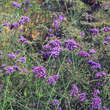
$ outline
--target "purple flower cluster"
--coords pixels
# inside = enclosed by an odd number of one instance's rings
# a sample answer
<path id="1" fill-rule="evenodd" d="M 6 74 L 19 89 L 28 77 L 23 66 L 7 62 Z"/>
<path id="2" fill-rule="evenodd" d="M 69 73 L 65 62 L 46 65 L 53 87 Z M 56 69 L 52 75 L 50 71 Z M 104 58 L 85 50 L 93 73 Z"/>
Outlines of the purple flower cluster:
<path id="1" fill-rule="evenodd" d="M 104 27 L 102 30 L 105 32 L 109 32 L 110 30 L 110 28 L 108 27 Z"/>
<path id="2" fill-rule="evenodd" d="M 70 91 L 70 95 L 71 97 L 76 96 L 78 96 L 79 100 L 82 102 L 86 100 L 86 93 L 79 93 L 78 87 L 74 84 L 72 86 L 72 90 Z"/>
<path id="3" fill-rule="evenodd" d="M 81 32 L 80 34 L 83 38 L 85 36 L 85 32 Z"/>
<path id="4" fill-rule="evenodd" d="M 24 44 L 28 44 L 30 43 L 26 40 L 28 39 L 25 39 L 21 34 L 20 37 L 18 41 L 19 42 L 23 43 Z"/>
<path id="5" fill-rule="evenodd" d="M 60 27 L 60 23 L 62 23 L 65 17 L 64 15 L 60 15 L 57 19 L 56 16 L 54 20 L 54 25 L 55 29 L 58 29 Z"/>
<path id="6" fill-rule="evenodd" d="M 14 7 L 19 8 L 21 7 L 21 4 L 14 1 L 13 0 L 12 4 Z"/>
<path id="7" fill-rule="evenodd" d="M 25 56 L 23 57 L 19 57 L 21 58 L 16 61 L 16 62 L 21 63 L 26 63 L 26 57 Z"/>
<path id="8" fill-rule="evenodd" d="M 97 88 L 95 91 L 94 89 L 93 96 L 98 96 L 96 95 L 100 94 L 100 92 Z"/>
<path id="9" fill-rule="evenodd" d="M 80 51 L 78 54 L 80 55 L 78 56 L 85 57 L 90 57 L 90 54 L 84 51 Z"/>
<path id="10" fill-rule="evenodd" d="M 7 56 L 13 59 L 17 58 L 16 57 L 16 55 L 14 54 L 7 54 Z"/>
<path id="11" fill-rule="evenodd" d="M 95 78 L 100 78 L 108 76 L 107 75 L 107 74 L 103 72 L 99 72 L 95 74 Z"/>
<path id="12" fill-rule="evenodd" d="M 26 23 L 24 22 L 29 22 L 30 20 L 30 18 L 26 16 L 21 16 L 20 21 L 19 19 L 19 23 L 20 25 Z"/>
<path id="13" fill-rule="evenodd" d="M 47 75 L 45 67 L 41 66 L 37 66 L 39 67 L 35 67 L 33 71 L 37 76 L 39 78 L 46 78 L 46 73 Z"/>
<path id="14" fill-rule="evenodd" d="M 102 102 L 100 97 L 99 96 L 95 96 L 97 97 L 92 98 L 92 108 L 96 109 L 100 109 L 102 105 Z"/>
<path id="15" fill-rule="evenodd" d="M 78 87 L 74 84 L 72 86 L 72 90 L 70 92 L 70 96 L 72 97 L 78 95 L 79 89 L 78 91 Z"/>
<path id="16" fill-rule="evenodd" d="M 2 51 L 0 51 L 0 58 L 2 55 Z"/>
<path id="17" fill-rule="evenodd" d="M 61 45 L 60 47 L 61 43 L 59 40 L 55 40 L 53 41 L 52 41 L 45 45 L 44 48 L 45 51 L 49 51 L 46 53 L 50 55 L 54 58 L 55 58 L 59 55 L 62 50 Z"/>
<path id="18" fill-rule="evenodd" d="M 3 88 L 2 84 L 0 84 L 0 89 Z"/>
<path id="19" fill-rule="evenodd" d="M 11 29 L 15 28 L 13 29 L 16 29 L 23 24 L 30 21 L 30 18 L 26 16 L 21 16 L 20 20 L 16 23 L 14 24 L 9 24 L 9 28 Z"/>
<path id="20" fill-rule="evenodd" d="M 99 30 L 95 28 L 91 29 L 90 28 L 90 32 L 94 35 L 95 35 L 99 33 Z"/>
<path id="21" fill-rule="evenodd" d="M 110 109 L 104 106 L 103 109 L 104 110 L 108 110 Z"/>
<path id="22" fill-rule="evenodd" d="M 65 42 L 65 47 L 69 49 L 67 50 L 73 50 L 81 46 L 73 40 L 68 40 L 66 41 Z"/>
<path id="23" fill-rule="evenodd" d="M 93 49 L 90 49 L 89 52 L 91 54 L 95 54 L 97 52 Z"/>
<path id="24" fill-rule="evenodd" d="M 107 36 L 105 39 L 105 40 L 110 41 L 110 36 Z"/>
<path id="25" fill-rule="evenodd" d="M 78 97 L 80 100 L 82 102 L 86 100 L 86 93 L 80 93 L 79 95 L 78 93 Z"/>
<path id="26" fill-rule="evenodd" d="M 16 71 L 20 71 L 20 68 L 19 67 L 15 65 L 16 66 L 8 66 L 3 69 L 5 70 L 7 74 L 11 74 L 14 73 L 15 69 Z"/>
<path id="27" fill-rule="evenodd" d="M 61 75 L 52 75 L 54 76 L 50 76 L 47 81 L 49 84 L 55 85 L 56 83 L 56 79 L 57 81 L 60 77 L 61 79 Z"/>
<path id="28" fill-rule="evenodd" d="M 93 70 L 99 69 L 100 70 L 101 69 L 101 65 L 100 64 L 93 61 L 94 60 L 89 60 L 88 62 L 91 66 Z"/>

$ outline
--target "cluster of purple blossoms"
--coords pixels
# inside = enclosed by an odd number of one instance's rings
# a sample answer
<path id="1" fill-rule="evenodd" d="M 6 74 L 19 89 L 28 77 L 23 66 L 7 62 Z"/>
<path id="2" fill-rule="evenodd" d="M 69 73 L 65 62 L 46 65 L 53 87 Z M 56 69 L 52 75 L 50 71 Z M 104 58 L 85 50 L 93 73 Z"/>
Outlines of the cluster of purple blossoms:
<path id="1" fill-rule="evenodd" d="M 110 109 L 104 106 L 103 108 L 104 110 L 108 110 Z"/>
<path id="2" fill-rule="evenodd" d="M 55 106 L 57 106 L 58 108 L 57 110 L 62 110 L 62 107 L 59 106 L 59 101 L 57 99 L 52 100 L 49 103 Z M 59 106 L 59 107 L 58 106 Z"/>
<path id="3" fill-rule="evenodd" d="M 5 21 L 3 24 L 3 26 L 8 26 L 8 22 Z"/>
<path id="4" fill-rule="evenodd" d="M 110 4 L 108 4 L 104 6 L 104 9 L 106 9 L 110 8 Z"/>
<path id="5" fill-rule="evenodd" d="M 102 30 L 105 32 L 109 32 L 110 30 L 110 28 L 108 27 L 104 27 Z"/>
<path id="6" fill-rule="evenodd" d="M 74 84 L 72 86 L 72 90 L 70 92 L 70 97 L 77 96 L 78 96 L 79 100 L 82 102 L 84 102 L 86 99 L 86 93 L 79 93 L 78 87 Z"/>
<path id="7" fill-rule="evenodd" d="M 7 54 L 7 56 L 13 59 L 17 58 L 16 57 L 16 55 L 14 54 Z"/>
<path id="8" fill-rule="evenodd" d="M 53 41 L 52 41 L 45 45 L 44 48 L 45 51 L 49 51 L 46 53 L 50 55 L 54 58 L 55 58 L 59 55 L 62 50 L 61 45 L 60 47 L 61 43 L 59 40 L 55 40 Z"/>
<path id="9" fill-rule="evenodd" d="M 92 98 L 92 108 L 95 109 L 100 109 L 102 105 L 102 102 L 100 97 L 99 96 L 95 96 L 97 97 Z"/>
<path id="10" fill-rule="evenodd" d="M 70 92 L 70 96 L 72 97 L 78 95 L 79 89 L 78 91 L 78 87 L 74 84 L 72 86 L 72 90 Z"/>
<path id="11" fill-rule="evenodd" d="M 96 95 L 100 94 L 100 92 L 97 88 L 95 91 L 94 89 L 93 96 L 98 96 Z"/>
<path id="12" fill-rule="evenodd" d="M 90 32 L 94 35 L 95 35 L 99 33 L 99 30 L 95 28 L 91 29 L 90 28 Z"/>
<path id="13" fill-rule="evenodd" d="M 5 70 L 7 74 L 14 73 L 15 69 L 16 71 L 20 71 L 20 68 L 18 66 L 14 65 L 15 66 L 8 66 L 3 69 Z"/>
<path id="14" fill-rule="evenodd" d="M 93 49 L 90 49 L 89 52 L 91 54 L 95 54 L 97 52 Z"/>
<path id="15" fill-rule="evenodd" d="M 19 42 L 26 44 L 30 44 L 29 43 L 27 40 L 28 39 L 26 39 L 21 35 L 18 41 Z"/>
<path id="16" fill-rule="evenodd" d="M 21 16 L 20 21 L 19 19 L 19 23 L 20 25 L 26 23 L 24 22 L 29 22 L 30 20 L 30 18 L 26 16 Z"/>
<path id="17" fill-rule="evenodd" d="M 99 72 L 95 74 L 95 78 L 100 78 L 108 76 L 107 75 L 107 74 L 103 72 Z"/>
<path id="18" fill-rule="evenodd" d="M 88 60 L 88 62 L 91 66 L 93 70 L 99 69 L 100 70 L 101 69 L 101 65 L 100 64 L 95 62 L 92 60 Z"/>
<path id="19" fill-rule="evenodd" d="M 9 28 L 11 29 L 15 28 L 16 29 L 23 24 L 30 21 L 30 18 L 26 16 L 21 16 L 20 20 L 16 23 L 14 24 L 9 24 Z"/>
<path id="20" fill-rule="evenodd" d="M 9 67 L 5 67 L 4 70 L 5 70 L 7 74 L 13 73 L 14 72 L 14 68 L 11 66 L 7 66 Z"/>
<path id="21" fill-rule="evenodd" d="M 46 78 L 46 73 L 47 75 L 45 67 L 41 66 L 37 66 L 39 67 L 35 67 L 33 71 L 37 76 L 39 78 Z"/>
<path id="22" fill-rule="evenodd" d="M 85 36 L 85 32 L 81 32 L 80 34 L 83 38 Z"/>
<path id="23" fill-rule="evenodd" d="M 110 36 L 108 36 L 104 39 L 107 41 L 110 41 Z"/>
<path id="24" fill-rule="evenodd" d="M 0 51 L 0 58 L 2 55 L 2 51 Z"/>
<path id="25" fill-rule="evenodd" d="M 66 40 L 65 43 L 64 47 L 65 46 L 67 48 L 69 49 L 67 50 L 74 50 L 79 47 L 81 46 L 73 40 Z"/>
<path id="26" fill-rule="evenodd" d="M 14 7 L 19 8 L 21 7 L 21 4 L 14 1 L 13 0 L 12 4 Z"/>
<path id="27" fill-rule="evenodd" d="M 16 62 L 21 63 L 26 63 L 26 57 L 25 56 L 23 57 L 19 57 L 21 58 L 16 61 Z"/>
<path id="28" fill-rule="evenodd" d="M 54 19 L 54 25 L 55 29 L 58 29 L 60 27 L 60 23 L 62 23 L 65 17 L 64 15 L 60 15 L 59 17 Z"/>
<path id="29" fill-rule="evenodd" d="M 3 88 L 2 84 L 0 84 L 0 89 Z"/>
<path id="30" fill-rule="evenodd" d="M 56 79 L 57 81 L 60 77 L 61 79 L 61 75 L 52 75 L 54 76 L 50 76 L 47 81 L 49 84 L 55 85 L 56 83 Z"/>
<path id="31" fill-rule="evenodd" d="M 55 99 L 53 101 L 54 105 L 57 105 L 55 106 L 59 105 L 59 101 Z"/>
<path id="32" fill-rule="evenodd" d="M 15 65 L 13 67 L 14 70 L 19 71 L 20 71 L 20 67 Z"/>
<path id="33" fill-rule="evenodd" d="M 108 41 L 104 41 L 104 44 L 107 45 L 109 44 Z"/>
<path id="34" fill-rule="evenodd" d="M 84 57 L 90 57 L 90 54 L 84 51 L 80 51 L 78 54 L 79 56 Z"/>
<path id="35" fill-rule="evenodd" d="M 86 93 L 80 93 L 79 95 L 78 93 L 78 97 L 80 100 L 82 102 L 86 100 Z"/>

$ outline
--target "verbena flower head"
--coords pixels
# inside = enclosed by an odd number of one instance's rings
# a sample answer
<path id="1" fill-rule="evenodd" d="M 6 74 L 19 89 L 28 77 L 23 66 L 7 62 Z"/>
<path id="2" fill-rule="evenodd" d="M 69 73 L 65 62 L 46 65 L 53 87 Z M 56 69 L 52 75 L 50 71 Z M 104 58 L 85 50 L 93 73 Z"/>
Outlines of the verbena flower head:
<path id="1" fill-rule="evenodd" d="M 95 28 L 91 29 L 90 28 L 90 32 L 94 35 L 95 35 L 99 33 L 99 30 Z"/>
<path id="2" fill-rule="evenodd" d="M 80 34 L 82 37 L 85 36 L 85 32 L 81 32 Z"/>
<path id="3" fill-rule="evenodd" d="M 62 23 L 65 18 L 65 16 L 64 15 L 60 15 L 58 19 L 59 19 L 60 23 L 61 21 Z"/>
<path id="4" fill-rule="evenodd" d="M 2 51 L 0 51 L 0 58 L 2 55 Z"/>
<path id="5" fill-rule="evenodd" d="M 105 40 L 110 41 L 110 36 L 107 36 L 105 39 Z"/>
<path id="6" fill-rule="evenodd" d="M 47 75 L 45 67 L 41 66 L 39 66 L 33 69 L 35 70 L 33 71 L 37 76 L 39 78 L 46 78 L 46 73 Z"/>
<path id="7" fill-rule="evenodd" d="M 59 55 L 62 50 L 62 48 L 58 47 L 57 47 L 53 48 L 53 49 L 50 53 L 50 55 L 54 58 L 55 58 Z"/>
<path id="8" fill-rule="evenodd" d="M 14 54 L 7 54 L 7 56 L 13 59 L 17 58 L 16 57 L 16 55 Z"/>
<path id="9" fill-rule="evenodd" d="M 0 84 L 0 89 L 3 88 L 2 84 Z"/>
<path id="10" fill-rule="evenodd" d="M 59 101 L 55 99 L 53 100 L 54 104 L 55 105 L 57 105 L 55 106 L 59 105 Z"/>
<path id="11" fill-rule="evenodd" d="M 30 0 L 26 0 L 25 4 L 28 5 L 30 4 Z"/>
<path id="12" fill-rule="evenodd" d="M 90 57 L 90 54 L 84 51 L 80 51 L 78 54 L 80 55 L 78 56 L 85 57 Z"/>
<path id="13" fill-rule="evenodd" d="M 89 52 L 91 54 L 93 54 L 97 52 L 93 49 L 90 49 Z"/>
<path id="14" fill-rule="evenodd" d="M 12 4 L 13 6 L 17 8 L 21 7 L 21 4 L 13 1 Z"/>
<path id="15" fill-rule="evenodd" d="M 104 106 L 103 109 L 104 110 L 108 110 L 110 109 Z"/>
<path id="16" fill-rule="evenodd" d="M 108 41 L 104 41 L 104 44 L 107 45 L 109 44 Z"/>
<path id="17" fill-rule="evenodd" d="M 0 73 L 4 72 L 2 71 L 4 70 L 0 70 Z"/>
<path id="18" fill-rule="evenodd" d="M 8 22 L 5 21 L 3 24 L 3 26 L 8 26 Z"/>
<path id="19" fill-rule="evenodd" d="M 49 84 L 55 85 L 56 83 L 56 79 L 57 81 L 60 77 L 61 79 L 61 75 L 52 75 L 54 76 L 50 76 L 47 81 Z"/>
<path id="20" fill-rule="evenodd" d="M 65 47 L 69 49 L 67 50 L 73 50 L 81 46 L 73 40 L 66 40 L 65 43 Z"/>
<path id="21" fill-rule="evenodd" d="M 100 94 L 100 92 L 97 88 L 95 91 L 94 89 L 93 96 L 98 96 L 96 95 Z"/>
<path id="22" fill-rule="evenodd" d="M 78 93 L 78 97 L 80 100 L 82 102 L 86 100 L 86 93 L 80 93 L 79 95 Z"/>
<path id="23" fill-rule="evenodd" d="M 54 25 L 55 29 L 58 29 L 60 26 L 58 20 L 54 20 Z"/>
<path id="24" fill-rule="evenodd" d="M 62 110 L 62 108 L 60 107 L 58 107 L 58 110 Z"/>
<path id="25" fill-rule="evenodd" d="M 95 78 L 100 78 L 108 76 L 107 75 L 107 74 L 103 72 L 99 72 L 95 74 Z"/>
<path id="26" fill-rule="evenodd" d="M 88 60 L 88 62 L 91 66 L 93 70 L 99 69 L 100 70 L 101 69 L 101 65 L 100 64 L 95 62 L 96 61 L 90 60 Z"/>
<path id="27" fill-rule="evenodd" d="M 14 72 L 14 68 L 12 66 L 9 66 L 4 68 L 5 69 L 7 74 L 13 73 Z"/>
<path id="28" fill-rule="evenodd" d="M 98 96 L 94 97 L 96 98 L 92 98 L 92 108 L 96 109 L 100 109 L 102 105 L 102 102 L 100 97 Z"/>
<path id="29" fill-rule="evenodd" d="M 21 58 L 16 61 L 19 63 L 26 63 L 26 57 L 25 56 L 23 57 L 19 57 Z"/>
<path id="30" fill-rule="evenodd" d="M 20 25 L 30 21 L 30 18 L 26 16 L 21 16 L 21 19 L 20 17 L 19 23 Z"/>
<path id="31" fill-rule="evenodd" d="M 105 32 L 109 32 L 110 30 L 110 28 L 108 27 L 104 27 L 102 30 Z"/>
<path id="32" fill-rule="evenodd" d="M 13 67 L 14 70 L 20 71 L 20 67 L 15 65 Z"/>
<path id="33" fill-rule="evenodd" d="M 28 69 L 27 68 L 23 68 L 23 72 L 26 73 L 28 73 Z"/>
<path id="34" fill-rule="evenodd" d="M 62 50 L 61 45 L 60 47 L 61 43 L 59 40 L 55 40 L 53 41 L 52 41 L 45 45 L 44 48 L 45 51 L 49 51 L 46 53 L 50 55 L 54 58 L 55 58 L 59 55 Z"/>
<path id="35" fill-rule="evenodd" d="M 70 92 L 70 96 L 72 97 L 78 95 L 79 89 L 78 91 L 78 87 L 74 84 L 72 86 L 72 90 Z"/>
<path id="36" fill-rule="evenodd" d="M 61 43 L 59 40 L 53 40 L 55 41 L 51 41 L 43 47 L 45 48 L 43 49 L 47 50 L 51 50 L 55 47 L 60 47 Z"/>

